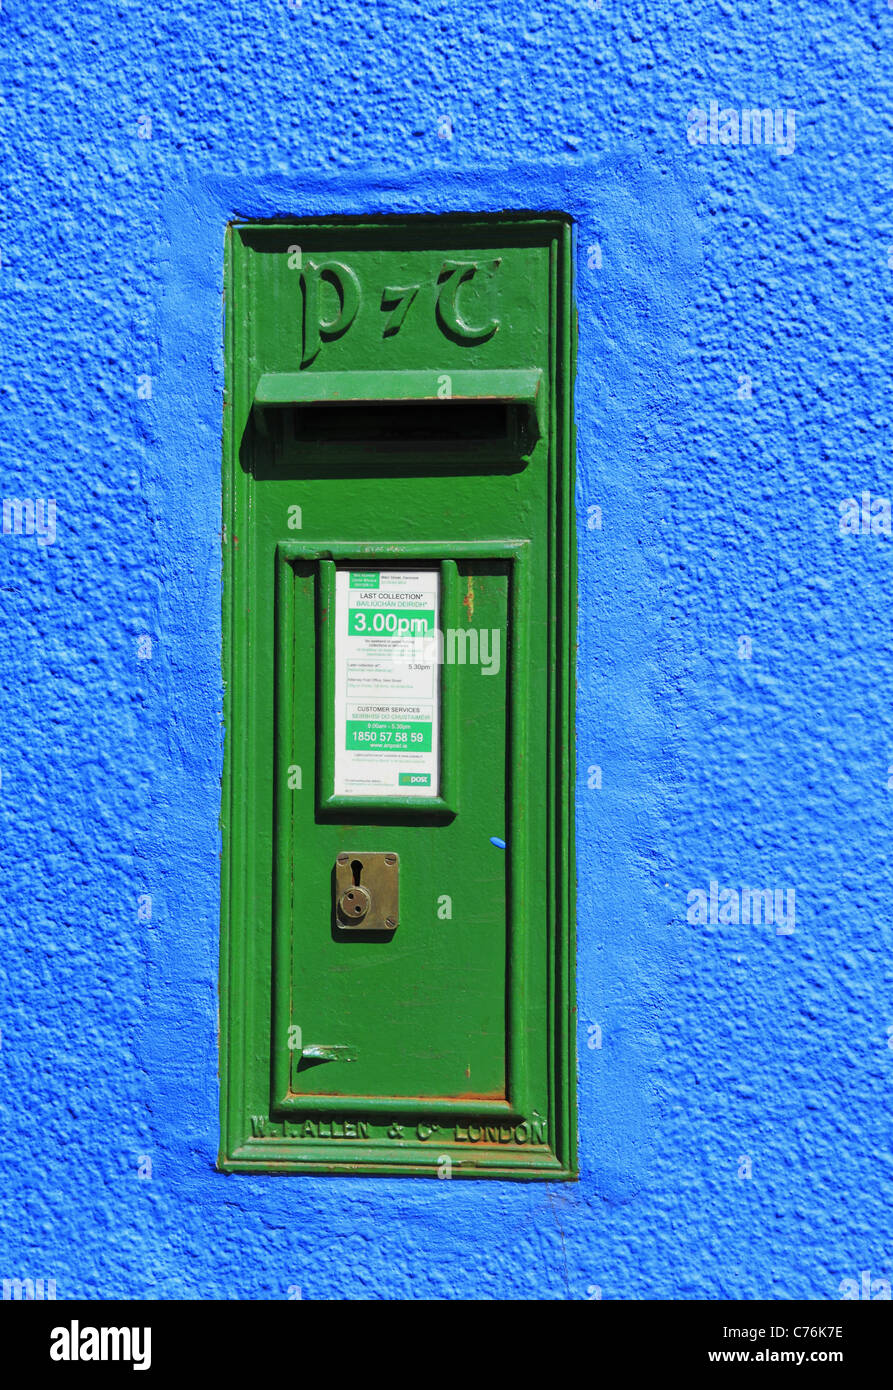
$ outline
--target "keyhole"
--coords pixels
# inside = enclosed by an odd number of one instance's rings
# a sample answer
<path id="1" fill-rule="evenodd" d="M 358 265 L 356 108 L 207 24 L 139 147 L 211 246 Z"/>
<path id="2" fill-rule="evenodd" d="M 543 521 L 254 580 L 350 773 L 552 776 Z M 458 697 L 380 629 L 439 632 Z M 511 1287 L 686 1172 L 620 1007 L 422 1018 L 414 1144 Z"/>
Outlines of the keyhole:
<path id="1" fill-rule="evenodd" d="M 368 904 L 368 893 L 364 899 L 361 895 L 357 901 L 353 891 L 349 890 L 345 896 L 353 911 L 356 916 L 361 916 L 365 914 Z M 363 867 L 362 861 L 353 860 L 350 865 L 353 877 L 355 888 L 361 888 L 360 880 Z"/>

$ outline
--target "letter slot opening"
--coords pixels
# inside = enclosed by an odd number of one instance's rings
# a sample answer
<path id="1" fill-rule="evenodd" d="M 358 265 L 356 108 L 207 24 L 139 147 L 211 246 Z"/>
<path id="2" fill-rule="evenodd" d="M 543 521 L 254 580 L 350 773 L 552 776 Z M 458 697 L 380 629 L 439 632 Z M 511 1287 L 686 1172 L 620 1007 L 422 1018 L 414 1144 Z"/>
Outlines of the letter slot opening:
<path id="1" fill-rule="evenodd" d="M 437 401 L 433 402 L 376 402 L 362 405 L 297 407 L 288 412 L 286 435 L 296 441 L 316 444 L 333 443 L 365 443 L 371 445 L 386 445 L 388 449 L 453 447 L 459 444 L 502 445 L 526 454 L 532 446 L 527 408 L 511 406 L 501 402 Z"/>
<path id="2" fill-rule="evenodd" d="M 433 370 L 400 372 L 268 373 L 261 377 L 254 400 L 264 430 L 277 433 L 282 445 L 325 450 L 327 445 L 360 445 L 387 453 L 430 451 L 475 453 L 496 458 L 529 455 L 542 434 L 540 370 L 438 372 Z"/>

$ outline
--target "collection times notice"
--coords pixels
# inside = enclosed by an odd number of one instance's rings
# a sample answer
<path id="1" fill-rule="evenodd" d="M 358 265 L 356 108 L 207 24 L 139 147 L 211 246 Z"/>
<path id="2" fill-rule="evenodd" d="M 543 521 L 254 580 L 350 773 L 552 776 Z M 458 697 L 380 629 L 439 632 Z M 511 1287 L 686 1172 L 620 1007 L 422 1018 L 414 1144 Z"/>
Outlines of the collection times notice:
<path id="1" fill-rule="evenodd" d="M 364 570 L 357 568 L 336 570 L 335 661 L 335 796 L 436 798 L 439 794 L 439 671 L 437 639 L 440 576 L 437 570 Z"/>

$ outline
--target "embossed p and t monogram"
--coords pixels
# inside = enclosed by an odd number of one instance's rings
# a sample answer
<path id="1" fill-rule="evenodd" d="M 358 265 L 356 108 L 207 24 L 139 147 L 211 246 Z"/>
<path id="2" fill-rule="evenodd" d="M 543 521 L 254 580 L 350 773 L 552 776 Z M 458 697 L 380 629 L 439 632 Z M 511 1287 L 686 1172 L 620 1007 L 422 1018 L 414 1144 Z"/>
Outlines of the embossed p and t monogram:
<path id="1" fill-rule="evenodd" d="M 323 341 L 332 341 L 343 335 L 355 320 L 361 301 L 361 289 L 357 275 L 350 266 L 335 260 L 316 262 L 308 258 L 304 260 L 301 276 L 303 295 L 303 339 L 302 366 L 306 366 L 315 359 Z M 321 287 L 323 280 L 332 285 L 338 295 L 339 307 L 334 319 L 322 318 Z"/>

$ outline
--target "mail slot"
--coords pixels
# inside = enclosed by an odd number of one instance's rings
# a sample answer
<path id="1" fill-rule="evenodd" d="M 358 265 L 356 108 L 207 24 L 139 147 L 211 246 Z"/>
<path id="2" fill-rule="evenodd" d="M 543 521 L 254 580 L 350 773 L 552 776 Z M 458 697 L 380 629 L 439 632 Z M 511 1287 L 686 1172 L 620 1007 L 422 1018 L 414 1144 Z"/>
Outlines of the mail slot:
<path id="1" fill-rule="evenodd" d="M 575 1176 L 573 940 L 573 670 L 575 597 L 572 264 L 571 227 L 562 216 L 499 217 L 237 224 L 227 237 L 224 582 L 225 766 L 223 812 L 220 1167 L 228 1171 L 397 1174 L 558 1180 Z"/>

